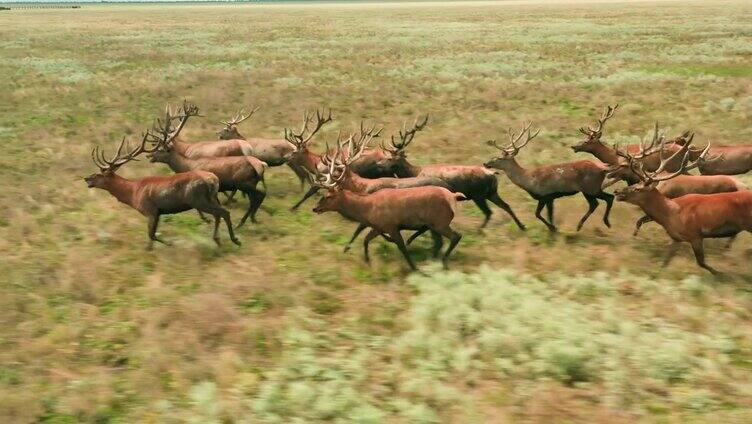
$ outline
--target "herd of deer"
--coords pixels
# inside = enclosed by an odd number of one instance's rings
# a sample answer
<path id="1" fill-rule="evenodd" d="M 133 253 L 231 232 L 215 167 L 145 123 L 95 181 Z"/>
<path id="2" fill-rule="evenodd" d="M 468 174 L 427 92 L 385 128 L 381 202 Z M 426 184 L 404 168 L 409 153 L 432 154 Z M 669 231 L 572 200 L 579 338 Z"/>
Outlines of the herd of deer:
<path id="1" fill-rule="evenodd" d="M 250 205 L 238 224 L 239 228 L 249 218 L 256 223 L 256 214 L 265 197 L 264 171 L 269 167 L 288 165 L 300 179 L 301 187 L 308 181 L 312 187 L 293 209 L 321 189 L 326 192 L 313 210 L 317 213 L 334 211 L 359 224 L 346 247 L 345 252 L 363 230 L 370 229 L 364 240 L 364 258 L 369 262 L 368 243 L 378 236 L 396 244 L 412 269 L 416 268 L 405 246 L 428 230 L 434 239 L 433 254 L 439 256 L 445 236 L 450 243 L 443 256 L 443 265 L 462 237 L 451 227 L 457 201 L 472 200 L 484 214 L 483 228 L 492 215 L 488 200 L 507 212 L 521 230 L 526 229 L 509 206 L 497 193 L 497 174 L 500 170 L 538 202 L 535 215 L 551 231 L 556 231 L 553 217 L 555 199 L 582 193 L 590 206 L 577 225 L 579 231 L 602 199 L 607 204 L 602 222 L 610 228 L 609 215 L 614 198 L 639 206 L 646 214 L 636 223 L 635 236 L 641 225 L 652 220 L 663 226 L 673 242 L 663 265 L 667 265 L 681 242 L 690 242 L 699 266 L 716 273 L 704 260 L 703 238 L 733 238 L 742 231 L 752 231 L 752 192 L 730 175 L 745 173 L 752 169 L 752 146 L 733 146 L 692 148 L 693 133 L 687 132 L 671 141 L 659 134 L 657 123 L 650 142 L 612 147 L 601 141 L 604 123 L 613 116 L 618 106 L 607 107 L 594 128 L 580 128 L 586 139 L 571 148 L 576 152 L 591 152 L 600 162 L 583 160 L 529 169 L 520 165 L 515 156 L 539 134 L 527 123 L 519 133 L 508 130 L 509 144 L 499 145 L 495 140 L 489 141 L 500 153 L 482 166 L 454 165 L 416 166 L 408 161 L 406 150 L 416 134 L 428 124 L 428 116 L 392 136 L 390 141 L 372 149 L 370 144 L 382 131 L 361 123 L 359 131 L 337 138 L 335 146 L 318 155 L 309 149 L 311 140 L 324 125 L 332 121 L 331 112 L 317 111 L 315 115 L 306 112 L 300 131 L 285 129 L 284 139 L 245 138 L 238 131 L 238 125 L 257 112 L 239 113 L 219 131 L 219 140 L 187 143 L 178 138 L 189 118 L 200 114 L 196 106 L 185 101 L 179 109 L 167 105 L 164 118 L 157 119 L 135 148 L 128 148 L 124 138 L 110 160 L 96 147 L 91 156 L 101 171 L 84 178 L 88 186 L 104 189 L 148 218 L 149 250 L 155 241 L 167 244 L 156 232 L 160 216 L 196 209 L 205 221 L 204 213 L 214 216 L 214 240 L 219 244 L 218 229 L 224 219 L 232 242 L 241 245 L 234 233 L 229 212 L 219 203 L 218 192 L 226 192 L 229 201 L 237 190 L 247 197 Z M 129 180 L 115 174 L 120 167 L 144 153 L 152 162 L 166 163 L 176 174 Z M 610 194 L 604 188 L 623 180 L 629 185 Z M 416 231 L 405 241 L 401 230 Z M 686 174 L 697 167 L 701 175 Z M 545 207 L 547 219 L 540 214 Z"/>

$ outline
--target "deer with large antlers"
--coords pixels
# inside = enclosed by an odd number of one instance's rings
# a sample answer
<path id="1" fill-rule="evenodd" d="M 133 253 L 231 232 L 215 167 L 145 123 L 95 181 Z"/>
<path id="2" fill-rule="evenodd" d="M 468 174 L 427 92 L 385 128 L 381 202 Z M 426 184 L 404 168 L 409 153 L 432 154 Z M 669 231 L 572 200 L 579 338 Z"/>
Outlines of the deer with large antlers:
<path id="1" fill-rule="evenodd" d="M 383 189 L 408 188 L 431 186 L 450 188 L 446 182 L 436 177 L 419 177 L 401 178 L 387 177 L 372 179 L 362 177 L 351 170 L 352 164 L 356 163 L 374 136 L 370 133 L 361 131 L 357 139 L 354 134 L 344 141 L 338 140 L 336 151 L 329 151 L 322 159 L 322 164 L 327 168 L 334 162 L 337 175 L 342 174 L 340 184 L 343 189 L 360 194 L 370 194 Z M 367 226 L 361 222 L 343 251 L 347 252 L 356 238 Z M 407 240 L 408 246 L 413 239 L 427 230 L 427 228 L 423 231 L 419 231 Z"/>
<path id="2" fill-rule="evenodd" d="M 230 238 L 237 245 L 241 244 L 234 234 L 229 212 L 221 207 L 217 199 L 219 181 L 216 175 L 203 171 L 191 171 L 168 176 L 154 176 L 135 180 L 131 180 L 118 176 L 116 171 L 127 162 L 135 160 L 138 155 L 151 152 L 146 147 L 148 137 L 145 133 L 140 145 L 124 154 L 125 137 L 118 147 L 114 156 L 108 161 L 96 146 L 92 152 L 92 159 L 99 169 L 99 172 L 84 178 L 89 188 L 99 188 L 107 191 L 119 201 L 135 209 L 148 218 L 148 236 L 150 240 L 147 249 L 151 250 L 155 241 L 165 244 L 169 244 L 155 234 L 161 215 L 178 213 L 193 209 L 210 214 L 214 217 L 214 231 L 213 238 L 219 246 L 220 241 L 218 231 L 221 218 L 227 225 Z"/>
<path id="3" fill-rule="evenodd" d="M 227 128 L 236 128 L 234 122 L 239 123 L 251 117 L 259 108 L 255 108 L 247 115 L 241 110 L 232 121 L 223 122 L 228 126 L 220 134 L 220 140 L 192 142 L 190 143 L 181 141 L 177 135 L 172 142 L 175 150 L 184 156 L 191 159 L 209 157 L 244 156 L 251 156 L 255 157 L 271 166 L 277 166 L 285 164 L 292 157 L 295 147 L 284 139 L 271 139 L 255 138 L 247 139 L 238 137 L 234 138 L 222 138 L 232 133 Z M 192 104 L 184 102 L 182 109 L 187 115 L 196 116 L 198 108 Z M 176 114 L 168 104 L 165 112 L 167 116 Z"/>
<path id="4" fill-rule="evenodd" d="M 671 199 L 660 192 L 656 186 L 662 182 L 676 177 L 690 169 L 700 166 L 710 150 L 710 144 L 705 148 L 695 161 L 690 162 L 689 143 L 666 158 L 661 153 L 661 164 L 656 171 L 648 171 L 641 162 L 633 158 L 629 153 L 625 152 L 630 166 L 641 181 L 615 192 L 617 200 L 631 203 L 638 206 L 653 220 L 662 226 L 673 240 L 663 266 L 668 264 L 675 255 L 681 242 L 690 243 L 698 265 L 716 275 L 717 271 L 705 262 L 703 243 L 704 238 L 722 238 L 733 237 L 744 231 L 752 232 L 752 191 L 743 191 L 709 194 L 690 194 Z M 674 172 L 665 173 L 665 164 L 672 158 L 681 158 L 681 167 Z"/>
<path id="5" fill-rule="evenodd" d="M 689 194 L 707 194 L 742 191 L 748 188 L 738 179 L 724 175 L 692 175 L 680 174 L 670 179 L 659 181 L 655 188 L 670 200 Z M 630 161 L 639 161 L 647 155 L 656 155 L 659 159 L 664 153 L 664 147 L 676 142 L 676 140 L 667 141 L 659 138 L 656 130 L 649 147 L 645 147 L 633 154 L 622 151 L 617 145 L 614 149 L 620 157 L 620 163 L 608 167 L 607 178 L 603 186 L 605 188 L 621 180 L 626 181 L 629 185 L 640 181 L 639 177 L 630 165 Z M 642 225 L 653 220 L 647 215 L 643 215 L 636 223 L 633 235 L 637 235 Z M 719 159 L 708 160 L 704 158 L 698 162 L 698 168 Z M 686 139 L 679 145 L 684 146 L 692 141 L 691 134 L 685 133 Z M 656 175 L 659 177 L 663 177 L 671 173 L 665 170 Z M 690 158 L 699 156 L 688 147 L 690 151 Z M 680 163 L 682 157 L 676 154 L 674 161 Z M 676 163 L 672 166 L 667 163 L 665 168 L 677 168 Z"/>
<path id="6" fill-rule="evenodd" d="M 296 146 L 296 153 L 289 163 L 300 168 L 306 176 L 315 174 L 321 165 L 322 155 L 309 150 L 309 144 L 314 135 L 318 132 L 323 125 L 331 121 L 331 111 L 327 114 L 317 110 L 315 127 L 309 131 L 308 126 L 313 122 L 313 118 L 307 111 L 304 117 L 304 122 L 301 131 L 285 130 L 285 137 L 288 141 Z M 359 157 L 351 162 L 349 169 L 354 173 L 365 178 L 377 178 L 394 176 L 392 174 L 380 168 L 378 164 L 385 156 L 383 151 L 367 149 L 359 153 Z M 359 137 L 371 139 L 379 137 L 382 129 L 375 126 L 368 127 L 361 121 Z M 290 210 L 295 210 L 309 198 L 319 191 L 319 186 L 312 184 L 310 189 L 304 195 Z"/>
<path id="7" fill-rule="evenodd" d="M 150 134 L 151 141 L 155 146 L 149 154 L 150 162 L 159 162 L 167 164 L 174 172 L 182 172 L 199 170 L 211 172 L 219 178 L 220 191 L 230 191 L 239 190 L 249 198 L 249 208 L 238 224 L 240 228 L 250 216 L 252 222 L 256 222 L 256 213 L 267 194 L 257 188 L 258 183 L 262 181 L 267 164 L 252 156 L 242 156 L 187 158 L 175 149 L 174 140 L 179 134 L 189 117 L 197 115 L 198 109 L 194 106 L 187 108 L 183 107 L 175 113 L 168 113 L 163 121 L 157 120 L 154 125 L 154 134 Z M 173 124 L 177 118 L 179 123 Z"/>
<path id="8" fill-rule="evenodd" d="M 451 192 L 445 188 L 430 186 L 407 188 L 383 189 L 370 194 L 362 194 L 354 193 L 342 187 L 346 174 L 345 169 L 338 169 L 338 160 L 330 160 L 325 172 L 318 172 L 312 183 L 328 190 L 313 209 L 318 214 L 334 210 L 347 219 L 358 222 L 371 230 L 364 239 L 364 259 L 370 263 L 369 242 L 379 235 L 396 244 L 411 268 L 415 270 L 415 265 L 408 253 L 405 242 L 400 233 L 401 230 L 430 231 L 434 240 L 433 255 L 437 257 L 443 245 L 443 237 L 449 238 L 450 243 L 443 257 L 442 262 L 446 268 L 449 256 L 461 239 L 461 235 L 451 228 L 451 223 L 455 215 L 455 206 L 457 201 L 465 198 L 463 194 Z"/>
<path id="9" fill-rule="evenodd" d="M 514 221 L 522 231 L 526 228 L 517 217 L 510 206 L 498 195 L 497 190 L 498 183 L 495 172 L 483 166 L 449 165 L 434 165 L 418 166 L 408 162 L 406 150 L 417 133 L 427 126 L 428 116 L 421 121 L 416 120 L 411 128 L 407 129 L 404 125 L 396 137 L 392 135 L 391 142 L 391 148 L 383 144 L 382 148 L 389 154 L 378 164 L 387 172 L 401 178 L 412 177 L 432 177 L 444 180 L 454 192 L 463 193 L 465 197 L 473 201 L 484 214 L 484 220 L 480 228 L 485 227 L 490 219 L 492 212 L 486 201 L 490 201 L 505 211 Z"/>
<path id="10" fill-rule="evenodd" d="M 613 195 L 603 192 L 601 186 L 606 176 L 606 166 L 589 161 L 578 161 L 544 166 L 532 169 L 523 168 L 517 161 L 516 157 L 520 150 L 539 134 L 539 130 L 531 132 L 532 123 L 528 123 L 517 135 L 510 127 L 508 134 L 510 142 L 507 146 L 499 146 L 494 139 L 490 142 L 501 152 L 501 155 L 485 163 L 485 167 L 502 170 L 509 177 L 512 182 L 524 190 L 538 202 L 535 215 L 540 220 L 553 232 L 557 230 L 553 221 L 554 201 L 558 198 L 581 193 L 586 198 L 589 208 L 578 224 L 577 228 L 578 232 L 597 207 L 599 199 L 605 201 L 606 205 L 603 221 L 606 226 L 610 228 L 609 215 L 613 202 Z M 548 220 L 544 219 L 541 213 L 544 206 L 547 210 Z M 525 140 L 521 141 L 524 135 Z"/>
<path id="11" fill-rule="evenodd" d="M 613 147 L 606 144 L 602 141 L 603 129 L 606 122 L 613 117 L 619 105 L 607 106 L 598 120 L 595 128 L 588 126 L 578 129 L 587 138 L 572 147 L 574 152 L 586 152 L 590 153 L 604 163 L 611 165 L 618 165 L 620 161 L 619 155 Z M 665 144 L 666 148 L 674 151 L 680 148 L 683 144 L 691 143 L 694 134 L 688 131 Z M 652 153 L 644 155 L 639 159 L 644 162 L 647 170 L 655 170 L 661 164 L 657 154 L 649 147 Z M 624 146 L 623 149 L 629 153 L 634 154 L 640 151 L 644 151 L 645 146 L 641 144 L 632 144 Z M 674 171 L 679 163 L 672 163 L 667 165 L 667 171 Z M 654 133 L 657 135 L 657 125 Z M 652 143 L 656 142 L 655 136 Z"/>

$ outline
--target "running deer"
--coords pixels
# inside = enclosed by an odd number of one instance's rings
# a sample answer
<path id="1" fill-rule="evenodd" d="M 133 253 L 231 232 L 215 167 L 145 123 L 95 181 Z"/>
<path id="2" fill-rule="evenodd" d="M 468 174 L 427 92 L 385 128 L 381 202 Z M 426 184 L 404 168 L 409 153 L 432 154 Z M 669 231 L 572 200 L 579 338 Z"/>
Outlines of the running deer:
<path id="1" fill-rule="evenodd" d="M 145 134 L 140 144 L 134 149 L 123 155 L 126 138 L 122 140 L 114 156 L 108 160 L 97 146 L 92 151 L 92 159 L 100 171 L 84 178 L 89 188 L 99 188 L 107 191 L 119 201 L 133 208 L 148 218 L 148 236 L 150 240 L 146 250 L 151 250 L 155 241 L 168 245 L 168 243 L 156 235 L 157 227 L 161 215 L 178 213 L 193 209 L 210 214 L 214 217 L 214 229 L 213 238 L 218 245 L 220 244 L 218 232 L 221 218 L 227 225 L 230 238 L 237 246 L 241 244 L 234 234 L 229 212 L 220 205 L 217 199 L 219 181 L 216 175 L 205 171 L 191 171 L 168 176 L 155 176 L 134 180 L 130 180 L 119 176 L 116 172 L 121 166 L 130 161 L 135 160 L 138 155 L 151 152 L 145 147 L 149 136 Z"/>
<path id="2" fill-rule="evenodd" d="M 719 273 L 705 262 L 703 243 L 704 238 L 720 238 L 733 237 L 744 231 L 752 232 L 752 191 L 743 191 L 709 194 L 689 194 L 673 199 L 668 198 L 658 190 L 658 184 L 676 177 L 690 169 L 700 166 L 710 149 L 710 144 L 705 148 L 695 161 L 690 162 L 688 144 L 668 157 L 681 157 L 681 167 L 673 173 L 663 173 L 668 159 L 662 159 L 659 168 L 654 171 L 648 171 L 643 164 L 626 153 L 630 167 L 641 181 L 615 192 L 617 200 L 627 202 L 638 206 L 653 220 L 662 226 L 673 240 L 663 264 L 667 265 L 675 255 L 681 242 L 686 242 L 691 245 L 698 265 L 714 274 Z"/>
<path id="3" fill-rule="evenodd" d="M 432 186 L 396 189 L 383 189 L 371 194 L 357 194 L 343 188 L 342 183 L 346 174 L 343 170 L 337 170 L 337 160 L 331 160 L 325 172 L 318 172 L 312 183 L 328 190 L 312 211 L 319 214 L 330 211 L 336 211 L 346 218 L 371 228 L 364 240 L 364 260 L 370 264 L 369 245 L 372 239 L 380 235 L 396 244 L 408 263 L 411 269 L 416 270 L 415 265 L 408 253 L 405 242 L 400 233 L 401 230 L 429 230 L 434 240 L 433 255 L 437 257 L 443 245 L 443 237 L 449 238 L 450 243 L 441 260 L 446 268 L 449 256 L 461 239 L 461 235 L 451 228 L 451 223 L 454 218 L 456 202 L 466 197 L 462 194 L 449 192 L 446 188 Z"/>
<path id="4" fill-rule="evenodd" d="M 585 140 L 571 147 L 574 152 L 586 152 L 590 153 L 602 162 L 611 165 L 618 165 L 620 161 L 619 156 L 614 148 L 605 144 L 601 139 L 603 134 L 603 128 L 605 123 L 612 118 L 619 105 L 612 106 L 607 106 L 601 115 L 597 120 L 597 124 L 595 128 L 588 126 L 579 128 L 579 131 L 586 136 Z M 675 151 L 683 145 L 687 143 L 691 143 L 695 134 L 687 131 L 667 144 L 667 148 Z M 655 170 L 659 165 L 660 161 L 656 153 L 652 153 L 641 158 L 645 163 L 648 170 Z M 633 154 L 638 152 L 645 147 L 641 144 L 632 144 L 624 146 L 624 150 Z M 677 163 L 672 163 L 667 165 L 667 171 L 674 171 L 678 165 Z M 656 124 L 655 132 L 657 137 L 658 128 Z M 634 179 L 631 183 L 638 182 Z M 654 144 L 656 139 L 654 136 L 653 142 Z"/>
<path id="5" fill-rule="evenodd" d="M 544 166 L 532 169 L 523 168 L 516 160 L 516 156 L 522 148 L 538 135 L 539 131 L 531 132 L 532 123 L 528 123 L 517 135 L 511 128 L 507 131 L 510 142 L 507 146 L 499 146 L 494 139 L 490 143 L 500 151 L 501 155 L 485 163 L 485 167 L 502 170 L 509 177 L 512 182 L 524 190 L 534 199 L 539 201 L 534 215 L 540 220 L 553 232 L 557 231 L 553 218 L 555 199 L 580 193 L 584 196 L 590 208 L 580 220 L 577 227 L 577 232 L 581 229 L 585 222 L 598 206 L 598 199 L 605 201 L 606 205 L 603 221 L 606 226 L 610 228 L 609 215 L 613 202 L 613 195 L 604 192 L 601 187 L 608 171 L 604 165 L 585 160 Z M 541 212 L 545 205 L 547 210 L 548 220 L 544 219 Z M 524 135 L 526 140 L 518 144 Z"/>
<path id="6" fill-rule="evenodd" d="M 498 184 L 495 172 L 483 166 L 449 165 L 434 165 L 418 166 L 408 162 L 406 150 L 414 138 L 415 134 L 423 129 L 427 125 L 428 115 L 421 121 L 416 120 L 409 130 L 403 124 L 403 129 L 399 131 L 398 137 L 391 136 L 391 147 L 383 146 L 383 150 L 387 152 L 387 156 L 378 163 L 385 171 L 400 178 L 413 177 L 432 177 L 444 180 L 449 186 L 452 191 L 464 194 L 466 198 L 472 200 L 484 214 L 484 220 L 480 228 L 485 227 L 493 214 L 486 201 L 490 201 L 505 211 L 514 221 L 520 230 L 524 230 L 525 226 L 517 217 L 512 209 L 497 193 Z"/>
<path id="7" fill-rule="evenodd" d="M 336 162 L 335 168 L 337 175 L 344 174 L 340 184 L 343 189 L 360 194 L 370 194 L 383 189 L 434 186 L 449 189 L 449 185 L 441 179 L 433 177 L 422 177 L 400 178 L 386 177 L 374 179 L 364 178 L 351 170 L 352 164 L 356 162 L 367 148 L 369 143 L 374 137 L 372 133 L 364 132 L 361 125 L 361 133 L 356 141 L 354 133 L 343 142 L 338 139 L 336 151 L 332 152 L 327 148 L 328 153 L 322 157 L 322 164 L 326 167 L 331 166 L 332 162 Z M 367 226 L 361 223 L 356 230 L 344 249 L 346 253 L 356 238 Z M 425 231 L 418 231 L 407 240 L 408 245 L 419 235 Z"/>
<path id="8" fill-rule="evenodd" d="M 267 164 L 252 156 L 238 156 L 216 157 L 190 158 L 183 156 L 175 147 L 174 141 L 184 126 L 187 120 L 197 109 L 181 109 L 175 114 L 168 113 L 163 121 L 158 119 L 155 123 L 153 129 L 155 134 L 149 134 L 151 141 L 155 146 L 149 154 L 151 162 L 165 163 L 176 173 L 201 170 L 211 172 L 219 178 L 220 191 L 230 191 L 239 190 L 249 198 L 249 208 L 238 224 L 238 228 L 243 225 L 249 216 L 252 222 L 256 222 L 256 213 L 267 194 L 257 188 L 258 183 L 262 181 Z M 173 121 L 179 116 L 179 123 L 174 126 Z"/>
<path id="9" fill-rule="evenodd" d="M 297 133 L 286 130 L 286 139 L 297 146 L 296 156 L 292 161 L 305 170 L 306 175 L 315 175 L 317 168 L 321 166 L 322 155 L 312 152 L 308 147 L 311 137 L 320 129 L 319 125 L 306 135 L 306 128 L 311 119 L 305 114 L 303 129 Z M 350 171 L 364 178 L 380 178 L 394 175 L 380 168 L 378 164 L 385 156 L 383 151 L 367 149 L 360 153 L 359 157 L 350 164 Z M 360 138 L 369 140 L 380 136 L 382 129 L 375 126 L 368 127 L 361 121 L 360 128 Z M 321 187 L 312 184 L 310 188 L 298 202 L 292 206 L 291 210 L 296 210 L 309 198 L 318 192 Z M 323 118 L 323 113 L 317 112 L 317 123 L 324 119 L 328 123 L 331 119 L 331 112 L 327 118 Z M 328 148 L 325 154 L 329 152 Z"/>
<path id="10" fill-rule="evenodd" d="M 748 190 L 746 186 L 736 178 L 724 175 L 691 175 L 681 174 L 671 179 L 658 182 L 655 189 L 671 200 L 688 194 L 710 194 Z M 603 186 L 605 188 L 621 180 L 625 181 L 629 184 L 639 181 L 639 177 L 630 165 L 630 160 L 639 160 L 644 153 L 639 152 L 634 155 L 623 153 L 617 146 L 616 150 L 622 159 L 619 164 L 609 166 L 606 180 Z M 643 215 L 636 223 L 633 235 L 637 235 L 642 225 L 653 220 L 647 215 Z M 706 163 L 713 160 L 702 159 L 697 167 L 701 167 Z M 661 177 L 670 173 L 663 171 L 657 176 Z M 677 141 L 673 140 L 664 144 L 674 143 Z"/>
<path id="11" fill-rule="evenodd" d="M 189 143 L 181 141 L 177 136 L 172 142 L 176 151 L 185 157 L 195 159 L 208 157 L 251 156 L 255 157 L 271 166 L 277 166 L 285 164 L 292 156 L 294 151 L 294 146 L 285 140 L 281 139 L 268 139 L 254 138 L 248 139 L 240 138 L 193 142 Z M 198 107 L 185 101 L 180 109 L 187 116 L 198 116 Z M 169 104 L 165 108 L 165 120 L 170 116 L 175 116 L 175 112 Z M 259 108 L 255 108 L 251 113 L 243 117 L 239 114 L 233 119 L 241 121 L 248 118 Z"/>

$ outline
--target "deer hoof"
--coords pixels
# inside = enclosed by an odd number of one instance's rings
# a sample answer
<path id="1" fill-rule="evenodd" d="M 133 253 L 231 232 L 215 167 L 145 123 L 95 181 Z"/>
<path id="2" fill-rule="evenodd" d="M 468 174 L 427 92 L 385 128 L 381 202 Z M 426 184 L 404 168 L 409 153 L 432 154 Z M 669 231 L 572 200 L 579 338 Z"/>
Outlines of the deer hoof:
<path id="1" fill-rule="evenodd" d="M 243 244 L 238 240 L 240 239 L 234 238 L 230 240 L 232 241 L 232 242 L 238 246 L 240 246 Z"/>

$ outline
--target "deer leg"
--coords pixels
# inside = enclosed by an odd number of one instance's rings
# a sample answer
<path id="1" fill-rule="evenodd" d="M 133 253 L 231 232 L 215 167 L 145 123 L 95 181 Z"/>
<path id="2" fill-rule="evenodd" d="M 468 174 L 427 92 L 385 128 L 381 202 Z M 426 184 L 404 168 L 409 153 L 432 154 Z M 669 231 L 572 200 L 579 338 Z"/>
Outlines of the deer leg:
<path id="1" fill-rule="evenodd" d="M 416 231 L 407 239 L 406 244 L 406 245 L 410 245 L 415 239 L 424 233 L 428 230 L 428 227 L 424 227 Z"/>
<path id="2" fill-rule="evenodd" d="M 229 195 L 228 192 L 228 191 L 223 192 L 227 198 L 225 202 L 225 205 L 229 205 L 229 204 L 233 203 L 235 194 L 237 193 L 237 190 L 231 190 L 233 191 L 229 191 Z"/>
<path id="3" fill-rule="evenodd" d="M 609 221 L 610 212 L 613 206 L 614 196 L 608 193 L 600 192 L 596 197 L 601 199 L 606 202 L 606 210 L 604 213 L 603 221 L 605 225 L 609 228 L 611 228 L 611 225 Z"/>
<path id="4" fill-rule="evenodd" d="M 706 269 L 716 276 L 720 273 L 710 266 L 705 263 L 703 243 L 703 238 L 698 238 L 700 239 L 695 239 L 690 242 L 696 259 L 697 264 L 701 267 Z"/>
<path id="5" fill-rule="evenodd" d="M 445 269 L 448 268 L 448 260 L 449 256 L 453 251 L 459 242 L 461 240 L 462 236 L 451 228 L 452 227 L 446 226 L 448 227 L 438 232 L 449 239 L 450 243 L 442 259 L 443 265 Z"/>
<path id="6" fill-rule="evenodd" d="M 544 223 L 551 232 L 557 232 L 556 227 L 551 224 L 542 217 L 541 212 L 544 207 L 548 203 L 549 199 L 543 199 L 538 201 L 538 204 L 536 208 L 535 215 L 538 219 Z"/>
<path id="7" fill-rule="evenodd" d="M 203 204 L 196 207 L 197 210 L 206 212 L 214 216 L 215 224 L 213 238 L 218 246 L 220 243 L 218 231 L 220 223 L 220 219 L 225 221 L 228 229 L 229 236 L 232 242 L 240 247 L 241 243 L 235 236 L 231 222 L 229 211 L 223 208 L 217 198 L 208 198 L 208 203 L 204 205 Z"/>
<path id="8" fill-rule="evenodd" d="M 580 231 L 582 227 L 591 214 L 595 211 L 598 206 L 598 200 L 593 196 L 583 193 L 583 194 L 587 201 L 589 206 L 588 210 L 579 222 L 577 227 L 577 231 Z"/>
<path id="9" fill-rule="evenodd" d="M 416 266 L 410 257 L 408 252 L 404 241 L 398 229 L 388 234 L 392 238 L 407 261 L 412 270 L 417 270 Z"/>
<path id="10" fill-rule="evenodd" d="M 156 235 L 156 231 L 159 223 L 160 215 L 157 213 L 148 216 L 148 235 L 150 240 L 147 246 L 147 250 L 152 250 L 153 248 L 154 241 L 159 242 L 168 246 L 171 244 L 163 240 Z"/>
<path id="11" fill-rule="evenodd" d="M 364 224 L 360 223 L 354 232 L 351 238 L 345 247 L 343 251 L 343 252 L 347 252 L 350 250 L 351 246 L 354 241 L 360 234 L 364 229 L 368 228 L 368 226 Z"/>
<path id="12" fill-rule="evenodd" d="M 642 225 L 646 223 L 654 221 L 647 215 L 645 215 L 640 218 L 637 221 L 635 225 L 635 229 L 633 233 L 633 237 L 637 235 Z"/>
<path id="13" fill-rule="evenodd" d="M 319 187 L 315 186 L 311 186 L 311 188 L 305 194 L 302 199 L 297 202 L 296 204 L 291 207 L 291 211 L 294 211 L 298 209 L 300 205 L 306 201 L 309 198 L 315 194 L 319 191 Z"/>
<path id="14" fill-rule="evenodd" d="M 366 263 L 370 264 L 369 248 L 369 244 L 374 238 L 378 237 L 381 233 L 375 229 L 372 228 L 370 232 L 365 236 L 364 241 L 364 259 Z"/>
<path id="15" fill-rule="evenodd" d="M 496 193 L 492 193 L 488 199 L 493 203 L 505 211 L 515 222 L 519 229 L 525 230 L 525 226 L 517 217 L 509 204 L 508 204 Z"/>
<path id="16" fill-rule="evenodd" d="M 253 209 L 250 216 L 252 223 L 257 223 L 256 215 L 264 200 L 266 196 L 266 192 L 253 188 L 252 192 L 253 196 L 248 195 L 251 199 Z"/>
<path id="17" fill-rule="evenodd" d="M 492 212 L 484 198 L 472 198 L 474 202 L 483 213 L 485 217 L 483 222 L 480 227 L 481 230 L 486 226 L 490 219 Z"/>
<path id="18" fill-rule="evenodd" d="M 548 202 L 547 201 L 546 206 L 548 222 L 552 224 L 553 226 L 554 220 L 554 216 L 553 218 L 554 212 L 554 201 L 552 200 Z"/>
<path id="19" fill-rule="evenodd" d="M 212 222 L 199 210 L 197 210 L 198 213 L 200 218 L 206 223 Z"/>
<path id="20" fill-rule="evenodd" d="M 662 265 L 665 267 L 669 264 L 676 254 L 680 246 L 680 242 L 674 241 L 673 241 L 671 245 L 669 245 L 668 251 L 666 257 L 665 257 Z"/>
<path id="21" fill-rule="evenodd" d="M 431 230 L 431 235 L 433 239 L 433 244 L 432 255 L 435 259 L 439 254 L 443 245 L 443 238 L 441 234 L 433 230 Z"/>

